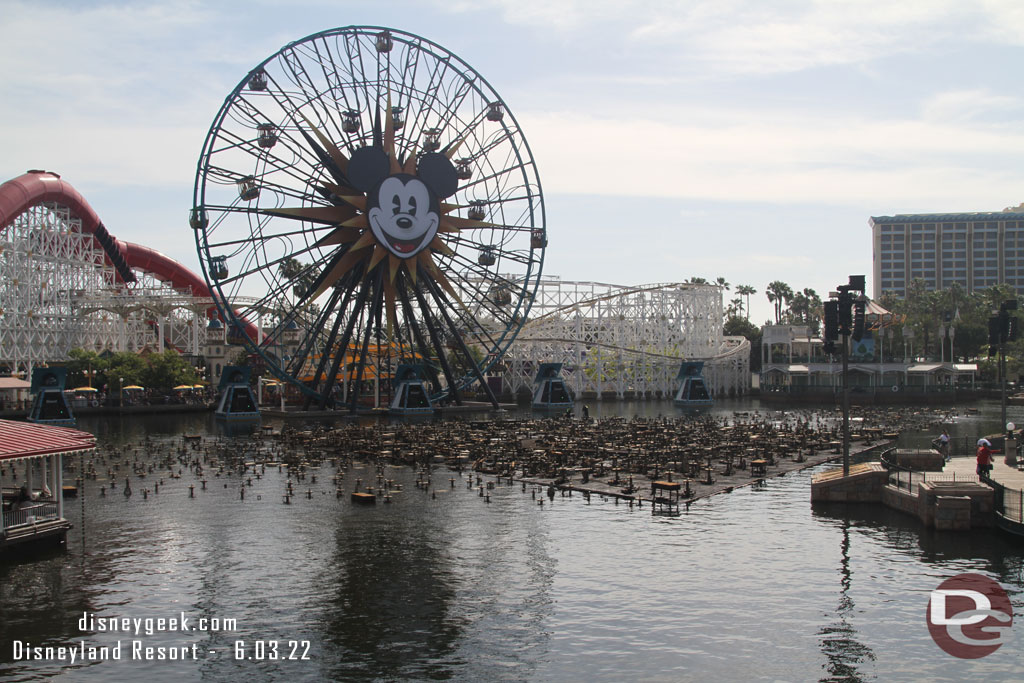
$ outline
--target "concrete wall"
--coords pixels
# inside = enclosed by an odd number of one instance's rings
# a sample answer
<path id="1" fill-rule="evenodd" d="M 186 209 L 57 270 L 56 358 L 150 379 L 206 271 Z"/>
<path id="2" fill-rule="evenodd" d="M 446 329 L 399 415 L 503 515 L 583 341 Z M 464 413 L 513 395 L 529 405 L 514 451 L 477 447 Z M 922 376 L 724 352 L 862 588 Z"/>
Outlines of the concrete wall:
<path id="1" fill-rule="evenodd" d="M 917 471 L 932 471 L 936 472 L 944 470 L 944 457 L 934 449 L 896 449 L 894 453 L 896 465 Z"/>
<path id="2" fill-rule="evenodd" d="M 877 502 L 882 500 L 882 490 L 886 485 L 888 478 L 888 472 L 880 470 L 854 474 L 848 477 L 842 477 L 812 482 L 812 502 Z"/>
<path id="3" fill-rule="evenodd" d="M 918 483 L 916 493 L 888 485 L 888 472 L 877 465 L 877 469 L 855 472 L 847 477 L 826 474 L 812 482 L 812 502 L 852 502 L 881 503 L 891 508 L 916 516 L 924 525 L 946 530 L 961 530 L 973 527 L 991 527 L 995 525 L 994 501 L 994 491 L 986 485 L 972 482 L 931 481 Z"/>

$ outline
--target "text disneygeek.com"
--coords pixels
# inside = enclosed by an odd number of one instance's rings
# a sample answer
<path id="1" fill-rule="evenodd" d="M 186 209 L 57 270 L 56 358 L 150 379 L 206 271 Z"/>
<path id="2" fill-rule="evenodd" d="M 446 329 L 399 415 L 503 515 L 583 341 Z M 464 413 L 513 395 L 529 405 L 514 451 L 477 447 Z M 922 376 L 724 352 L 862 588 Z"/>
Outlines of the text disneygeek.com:
<path id="1" fill-rule="evenodd" d="M 57 645 L 48 644 L 42 645 L 21 640 L 12 640 L 12 657 L 14 661 L 40 661 L 74 663 L 114 660 L 163 661 L 197 660 L 209 656 L 216 656 L 223 652 L 234 659 L 255 660 L 308 660 L 310 644 L 305 640 L 258 640 L 236 641 L 229 647 L 211 648 L 189 640 L 173 645 L 147 643 L 146 637 L 160 633 L 207 634 L 238 631 L 237 620 L 232 618 L 204 617 L 191 617 L 182 612 L 173 617 L 145 618 L 100 616 L 84 611 L 78 622 L 79 631 L 90 634 L 123 634 L 126 638 L 99 645 L 91 644 L 81 639 Z"/>

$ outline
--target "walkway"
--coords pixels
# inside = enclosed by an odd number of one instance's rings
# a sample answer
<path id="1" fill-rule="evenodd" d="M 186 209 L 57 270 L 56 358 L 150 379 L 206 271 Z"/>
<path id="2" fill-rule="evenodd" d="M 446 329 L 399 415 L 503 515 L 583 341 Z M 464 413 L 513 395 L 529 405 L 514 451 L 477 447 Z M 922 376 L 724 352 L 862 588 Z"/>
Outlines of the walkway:
<path id="1" fill-rule="evenodd" d="M 1007 466 L 1004 462 L 1004 455 L 1000 453 L 994 456 L 994 468 L 991 477 L 996 481 L 1011 489 L 1024 490 L 1024 472 L 1014 467 Z M 966 478 L 972 475 L 976 476 L 976 460 L 973 456 L 954 457 L 944 468 L 943 473 L 956 473 L 959 480 L 961 474 Z"/>

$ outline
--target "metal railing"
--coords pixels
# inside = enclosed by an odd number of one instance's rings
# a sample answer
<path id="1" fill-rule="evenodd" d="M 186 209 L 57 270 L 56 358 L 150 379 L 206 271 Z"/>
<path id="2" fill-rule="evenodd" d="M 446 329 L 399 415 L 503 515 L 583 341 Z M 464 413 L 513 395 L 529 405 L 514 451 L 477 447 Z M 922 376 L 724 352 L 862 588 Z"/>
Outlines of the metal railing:
<path id="1" fill-rule="evenodd" d="M 1005 518 L 1018 523 L 1024 523 L 1024 491 L 1002 487 L 1001 505 L 1001 513 Z M 1000 511 L 997 507 L 997 512 Z"/>
<path id="2" fill-rule="evenodd" d="M 58 518 L 57 503 L 53 502 L 26 505 L 17 510 L 5 511 L 3 513 L 4 529 Z"/>
<path id="3" fill-rule="evenodd" d="M 896 449 L 890 449 L 883 453 L 880 459 L 882 464 L 889 472 L 888 484 L 899 489 L 904 489 L 917 496 L 917 485 L 923 482 L 978 482 L 979 478 L 976 474 L 932 472 L 914 470 L 897 464 L 893 459 Z"/>
<path id="4" fill-rule="evenodd" d="M 905 489 L 917 496 L 916 485 L 925 482 L 979 482 L 978 475 L 950 473 L 929 472 L 900 469 L 890 469 L 889 484 L 898 488 Z"/>
<path id="5" fill-rule="evenodd" d="M 1024 491 L 1010 488 L 1003 485 L 987 476 L 983 476 L 980 480 L 994 489 L 994 506 L 995 512 L 1007 520 L 1020 524 L 1024 524 Z"/>

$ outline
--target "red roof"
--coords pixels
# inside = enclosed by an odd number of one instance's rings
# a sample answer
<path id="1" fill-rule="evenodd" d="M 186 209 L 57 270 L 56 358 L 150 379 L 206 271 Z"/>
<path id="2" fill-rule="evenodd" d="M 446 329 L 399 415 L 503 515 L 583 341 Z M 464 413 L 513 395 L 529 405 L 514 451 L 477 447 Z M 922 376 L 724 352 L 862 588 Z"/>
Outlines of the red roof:
<path id="1" fill-rule="evenodd" d="M 0 460 L 7 460 L 73 452 L 95 448 L 96 440 L 93 434 L 70 428 L 7 420 L 0 420 Z"/>

